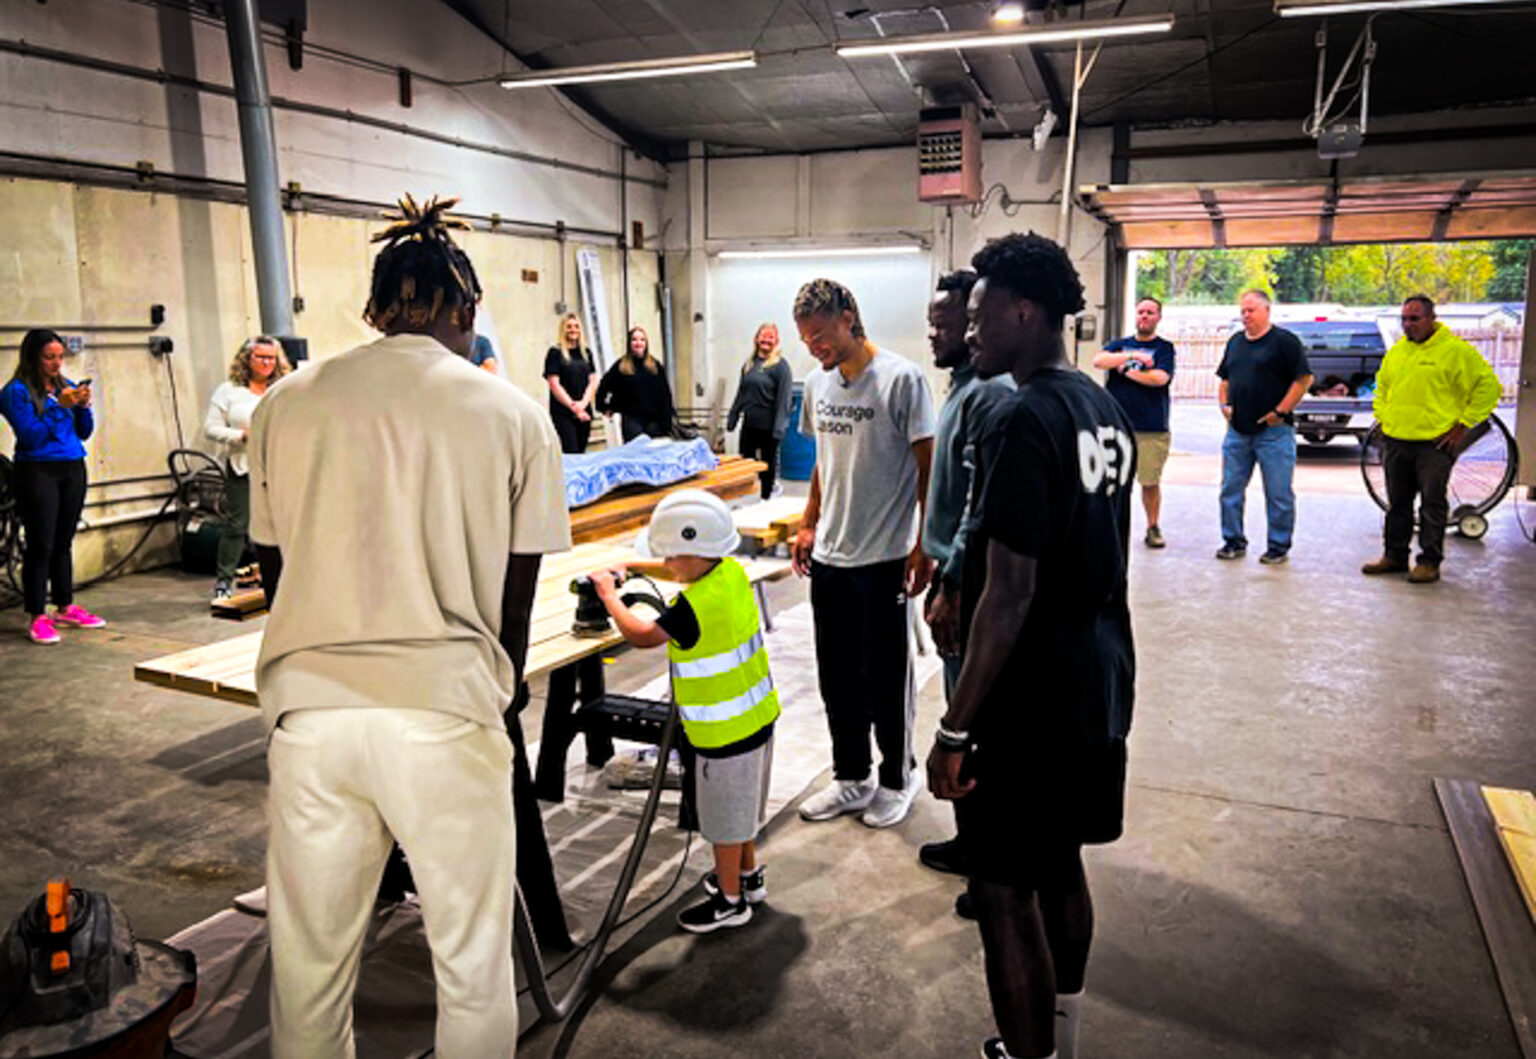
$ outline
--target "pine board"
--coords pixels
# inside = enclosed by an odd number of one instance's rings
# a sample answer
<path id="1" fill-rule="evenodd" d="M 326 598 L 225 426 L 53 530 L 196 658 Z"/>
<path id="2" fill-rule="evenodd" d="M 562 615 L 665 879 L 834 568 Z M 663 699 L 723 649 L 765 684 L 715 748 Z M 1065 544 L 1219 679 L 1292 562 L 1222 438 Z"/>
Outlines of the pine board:
<path id="1" fill-rule="evenodd" d="M 1529 791 L 1483 786 L 1481 791 L 1497 829 L 1502 846 L 1533 921 L 1536 921 L 1536 797 Z"/>
<path id="2" fill-rule="evenodd" d="M 1464 873 L 1522 1055 L 1529 1059 L 1536 1059 L 1536 929 L 1502 849 L 1496 824 L 1480 787 L 1475 781 L 1435 778 L 1435 790 Z"/>
<path id="3" fill-rule="evenodd" d="M 616 629 L 598 637 L 576 637 L 570 631 L 576 597 L 568 590 L 572 577 L 605 567 L 623 566 L 657 571 L 655 564 L 639 559 L 629 547 L 602 542 L 577 546 L 569 552 L 551 556 L 542 565 L 531 621 L 527 676 L 531 678 L 624 643 Z M 255 668 L 263 633 L 255 632 L 138 663 L 134 669 L 135 679 L 201 695 L 256 707 Z M 787 561 L 754 559 L 742 563 L 753 584 L 787 577 L 791 567 Z M 680 586 L 657 578 L 664 597 L 675 593 Z"/>

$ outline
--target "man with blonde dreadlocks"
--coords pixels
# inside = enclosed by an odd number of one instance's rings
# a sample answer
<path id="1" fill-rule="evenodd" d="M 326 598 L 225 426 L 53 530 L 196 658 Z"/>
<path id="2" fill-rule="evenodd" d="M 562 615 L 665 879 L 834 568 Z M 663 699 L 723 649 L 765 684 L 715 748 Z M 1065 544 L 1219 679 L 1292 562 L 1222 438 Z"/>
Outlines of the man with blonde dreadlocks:
<path id="1" fill-rule="evenodd" d="M 511 386 L 468 363 L 480 286 L 470 261 L 449 235 L 451 199 L 419 206 L 407 195 L 375 261 L 365 319 L 385 337 L 321 362 L 271 388 L 253 419 L 250 438 L 251 525 L 272 607 L 256 672 L 269 737 L 269 926 L 272 956 L 272 1055 L 277 1058 L 353 1055 L 352 1002 L 362 944 L 392 838 L 409 856 L 433 957 L 437 992 L 436 1053 L 444 1059 L 508 1057 L 515 1048 L 517 1021 L 511 950 L 515 852 L 510 742 L 501 716 L 521 680 L 540 555 L 570 547 L 558 441 L 543 409 Z"/>

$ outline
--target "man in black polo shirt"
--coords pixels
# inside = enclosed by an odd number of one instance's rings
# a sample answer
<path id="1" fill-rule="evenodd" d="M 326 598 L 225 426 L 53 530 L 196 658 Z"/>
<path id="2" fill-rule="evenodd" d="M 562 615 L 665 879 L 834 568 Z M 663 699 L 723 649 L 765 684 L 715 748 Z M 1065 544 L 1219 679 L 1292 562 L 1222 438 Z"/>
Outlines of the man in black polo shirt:
<path id="1" fill-rule="evenodd" d="M 939 798 L 957 799 L 957 821 L 986 956 L 987 981 L 1000 1036 L 986 1042 L 983 1054 L 993 1057 L 1073 1057 L 1084 974 L 1092 932 L 1092 909 L 1080 854 L 1081 844 L 1113 841 L 1121 833 L 1126 751 L 1134 688 L 1134 653 L 1126 594 L 1131 485 L 1137 459 L 1130 421 L 1112 398 L 1065 359 L 1063 316 L 1083 309 L 1081 282 L 1058 245 L 1033 234 L 994 239 L 975 256 L 968 339 L 983 377 L 1010 370 L 1020 391 L 1000 402 L 982 435 L 976 522 L 967 552 L 964 588 L 966 650 L 963 668 L 928 761 L 930 787 Z"/>
<path id="2" fill-rule="evenodd" d="M 1246 553 L 1247 541 L 1244 531 L 1244 497 L 1256 463 L 1260 469 L 1266 501 L 1267 548 L 1259 561 L 1270 566 L 1287 562 L 1296 517 L 1292 483 L 1297 456 L 1292 412 L 1307 392 L 1313 377 L 1303 346 L 1295 334 L 1270 324 L 1270 299 L 1264 291 L 1250 290 L 1241 295 L 1240 308 L 1243 329 L 1230 338 L 1216 374 L 1220 377 L 1219 402 L 1229 427 L 1223 443 L 1223 477 L 1220 495 L 1221 526 L 1224 542 L 1216 557 L 1223 560 L 1241 559 Z"/>

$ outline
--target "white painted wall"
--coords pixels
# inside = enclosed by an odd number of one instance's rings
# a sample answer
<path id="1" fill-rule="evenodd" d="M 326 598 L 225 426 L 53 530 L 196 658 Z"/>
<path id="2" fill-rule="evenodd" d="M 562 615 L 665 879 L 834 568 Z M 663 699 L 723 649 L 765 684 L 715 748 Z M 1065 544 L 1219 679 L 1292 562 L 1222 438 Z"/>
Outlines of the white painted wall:
<path id="1" fill-rule="evenodd" d="M 932 264 L 929 254 L 905 254 L 880 257 L 836 257 L 782 260 L 722 260 L 710 269 L 710 346 L 721 358 L 715 369 L 732 381 L 751 351 L 753 337 L 760 323 L 777 323 L 784 352 L 798 381 L 817 365 L 800 340 L 791 312 L 794 297 L 803 283 L 812 278 L 828 277 L 844 284 L 855 295 L 868 337 L 881 347 L 928 367 L 930 360 L 926 336 L 926 309 L 931 290 Z M 942 375 L 930 370 L 930 382 L 937 388 L 942 384 Z"/>
<path id="2" fill-rule="evenodd" d="M 462 194 L 467 212 L 618 232 L 620 225 L 620 140 L 549 89 L 503 90 L 493 83 L 453 87 L 414 78 L 414 106 L 401 107 L 394 71 L 361 68 L 307 49 L 302 70 L 290 70 L 284 49 L 269 43 L 264 51 L 273 98 L 321 105 L 613 174 L 595 175 L 481 152 L 329 117 L 276 109 L 280 178 L 317 193 L 388 202 L 404 191 Z M 10 53 L 0 55 L 0 149 L 128 166 L 145 159 L 162 171 L 240 181 L 243 177 L 234 99 Z M 228 87 L 232 83 L 223 24 L 178 10 L 116 0 L 72 0 L 68 3 L 0 5 L 0 37 L 151 70 L 160 69 Z M 448 81 L 491 76 L 502 68 L 498 47 L 437 0 L 327 0 L 310 5 L 307 44 L 329 46 Z M 629 214 L 657 232 L 662 189 L 631 183 Z M 657 182 L 666 175 L 660 166 L 630 157 L 631 176 Z"/>
<path id="3" fill-rule="evenodd" d="M 346 118 L 275 108 L 280 181 L 300 183 L 305 194 L 383 204 L 403 193 L 460 195 L 465 212 L 573 229 L 569 240 L 473 231 L 461 239 L 477 266 L 510 380 L 543 401 L 542 356 L 555 335 L 557 299 L 575 303 L 574 250 L 588 244 L 601 252 L 610 319 L 623 332 L 624 258 L 615 245 L 627 217 L 660 236 L 666 170 L 625 152 L 619 138 L 545 88 L 510 92 L 491 84 L 456 87 L 413 78 L 414 106 L 400 105 L 395 64 L 444 80 L 466 80 L 498 73 L 500 50 L 438 0 L 326 0 L 311 4 L 303 70 L 290 70 L 284 48 L 268 43 L 265 58 L 273 99 L 326 107 L 458 139 L 447 143 Z M 248 221 L 242 206 L 156 192 L 90 186 L 58 179 L 0 179 L 0 295 L 9 307 L 0 341 L 0 382 L 13 368 L 20 326 L 143 321 L 152 302 L 165 304 L 177 386 L 174 406 L 166 366 L 141 348 L 105 349 L 97 333 L 67 370 L 97 377 L 98 430 L 90 445 L 90 523 L 129 517 L 159 504 L 122 498 L 161 490 L 161 483 L 112 485 L 114 479 L 163 472 L 179 412 L 186 444 L 198 447 L 208 397 L 241 339 L 258 329 Z M 69 162 L 130 167 L 146 160 L 160 173 L 244 183 L 235 102 L 227 95 L 0 51 L 0 152 Z M 0 39 L 227 87 L 232 82 L 223 23 L 164 6 L 118 0 L 68 0 L 49 4 L 0 2 Z M 379 221 L 300 211 L 284 218 L 296 292 L 307 301 L 296 328 L 320 359 L 373 336 L 360 318 Z M 82 534 L 76 553 L 78 577 L 92 577 L 131 547 L 145 524 L 130 521 Z M 654 292 L 660 259 L 653 249 L 628 253 L 631 319 L 660 335 Z M 162 529 L 139 559 L 162 562 L 172 555 L 169 534 Z M 316 51 L 325 46 L 368 57 L 385 68 L 360 67 Z M 0 424 L 0 447 L 11 450 L 9 431 Z"/>
<path id="4" fill-rule="evenodd" d="M 915 148 L 901 148 L 792 156 L 710 159 L 705 166 L 704 224 L 692 240 L 668 239 L 679 263 L 700 254 L 706 263 L 707 288 L 688 300 L 689 311 L 704 313 L 703 347 L 688 351 L 696 401 L 710 392 L 711 379 L 726 378 L 729 393 L 758 323 L 777 321 L 797 379 L 814 363 L 797 340 L 790 315 L 793 294 L 804 281 L 823 274 L 845 281 L 858 297 L 872 339 L 927 366 L 926 306 L 938 274 L 968 265 L 971 255 L 988 240 L 1013 231 L 1034 231 L 1056 237 L 1066 141 L 1059 137 L 1037 153 L 1027 140 L 987 141 L 983 147 L 983 185 L 995 188 L 981 209 L 934 207 L 917 201 Z M 1069 250 L 1084 282 L 1090 311 L 1102 317 L 1110 295 L 1104 290 L 1105 229 L 1096 219 L 1074 210 Z M 881 258 L 800 258 L 785 260 L 725 260 L 719 251 L 793 246 L 807 249 L 890 244 L 922 245 L 924 254 Z M 1111 140 L 1107 130 L 1089 130 L 1080 137 L 1075 183 L 1108 180 Z M 688 167 L 672 166 L 667 221 L 671 233 L 688 233 Z M 937 394 L 942 392 L 942 376 L 931 373 Z M 1003 209 L 1003 190 L 1011 205 Z"/>

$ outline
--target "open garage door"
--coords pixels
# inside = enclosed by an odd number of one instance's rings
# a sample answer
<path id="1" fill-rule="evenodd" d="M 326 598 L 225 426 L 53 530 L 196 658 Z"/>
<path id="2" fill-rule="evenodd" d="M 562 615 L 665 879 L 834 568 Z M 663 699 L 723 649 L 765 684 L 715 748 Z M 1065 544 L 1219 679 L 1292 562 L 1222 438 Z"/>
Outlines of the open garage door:
<path id="1" fill-rule="evenodd" d="M 1080 186 L 1078 204 L 1112 228 L 1121 251 L 1459 240 L 1536 237 L 1536 171 L 1437 174 L 1400 178 Z M 1536 326 L 1524 327 L 1517 431 L 1522 452 L 1519 483 L 1536 490 Z M 1536 301 L 1536 255 L 1534 251 L 1527 276 L 1528 304 Z"/>
<path id="2" fill-rule="evenodd" d="M 1396 178 L 1192 184 L 1092 185 L 1079 187 L 1079 204 L 1118 231 L 1120 247 L 1128 250 L 1432 241 L 1536 236 L 1536 172 L 1469 174 Z"/>

